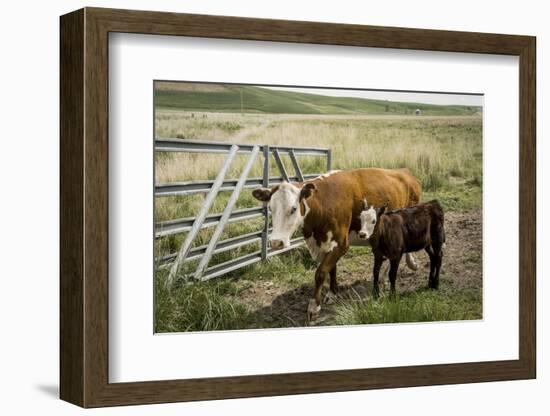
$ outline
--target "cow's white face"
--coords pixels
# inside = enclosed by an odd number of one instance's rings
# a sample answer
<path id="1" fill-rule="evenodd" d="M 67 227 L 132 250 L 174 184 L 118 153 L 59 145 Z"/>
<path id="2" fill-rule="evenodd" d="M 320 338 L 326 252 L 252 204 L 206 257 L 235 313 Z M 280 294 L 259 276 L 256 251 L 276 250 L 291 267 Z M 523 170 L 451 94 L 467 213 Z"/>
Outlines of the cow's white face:
<path id="1" fill-rule="evenodd" d="M 283 183 L 280 187 L 278 191 L 273 194 L 268 204 L 272 219 L 273 231 L 270 238 L 271 245 L 274 249 L 290 247 L 290 239 L 296 230 L 303 225 L 304 218 L 301 214 L 300 203 L 300 189 L 288 183 Z"/>
<path id="2" fill-rule="evenodd" d="M 360 238 L 364 240 L 368 240 L 373 234 L 377 219 L 376 211 L 373 206 L 368 206 L 365 200 L 365 208 L 360 214 L 361 228 L 358 234 Z"/>
<path id="3" fill-rule="evenodd" d="M 270 244 L 273 249 L 282 249 L 290 246 L 290 240 L 295 231 L 303 225 L 304 219 L 307 215 L 309 208 L 305 200 L 310 196 L 315 188 L 315 184 L 307 183 L 301 189 L 287 182 L 283 182 L 280 186 L 275 187 L 271 189 L 265 188 L 257 189 L 253 191 L 253 196 L 261 201 L 268 202 L 268 206 L 271 214 L 273 230 L 270 237 Z M 302 201 L 303 207 L 300 206 Z"/>

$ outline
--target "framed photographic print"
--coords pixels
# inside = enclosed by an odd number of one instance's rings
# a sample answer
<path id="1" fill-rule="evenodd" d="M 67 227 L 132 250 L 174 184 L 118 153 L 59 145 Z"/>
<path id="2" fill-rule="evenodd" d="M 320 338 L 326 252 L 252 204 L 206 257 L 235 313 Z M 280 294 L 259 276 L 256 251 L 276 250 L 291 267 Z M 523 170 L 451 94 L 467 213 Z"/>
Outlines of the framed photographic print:
<path id="1" fill-rule="evenodd" d="M 61 16 L 61 399 L 86 407 L 341 391 L 535 378 L 536 372 L 535 295 L 535 37 L 89 8 Z"/>

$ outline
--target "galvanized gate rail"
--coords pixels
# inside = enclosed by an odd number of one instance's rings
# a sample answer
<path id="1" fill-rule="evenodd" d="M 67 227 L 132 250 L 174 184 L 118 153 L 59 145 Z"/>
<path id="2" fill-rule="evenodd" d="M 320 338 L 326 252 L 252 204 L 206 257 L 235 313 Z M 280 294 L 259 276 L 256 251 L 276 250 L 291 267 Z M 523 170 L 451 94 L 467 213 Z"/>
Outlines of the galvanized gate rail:
<path id="1" fill-rule="evenodd" d="M 267 206 L 233 210 L 235 204 L 242 190 L 261 186 L 268 187 L 285 181 L 299 182 L 317 177 L 323 173 L 303 174 L 296 156 L 322 156 L 327 158 L 327 171 L 331 170 L 331 149 L 300 147 L 259 145 L 173 139 L 155 139 L 155 152 L 211 153 L 228 154 L 224 163 L 215 180 L 202 180 L 161 184 L 155 186 L 155 197 L 162 197 L 203 193 L 207 194 L 203 204 L 197 216 L 156 223 L 155 238 L 162 238 L 174 234 L 187 233 L 186 237 L 177 253 L 173 253 L 156 259 L 157 268 L 171 267 L 166 284 L 171 284 L 182 264 L 190 261 L 201 260 L 193 276 L 197 280 L 207 280 L 298 247 L 304 242 L 302 238 L 293 239 L 287 249 L 272 251 L 268 245 L 269 225 Z M 265 218 L 263 230 L 237 236 L 219 241 L 220 237 L 226 224 L 261 217 Z M 241 256 L 213 266 L 208 266 L 212 256 L 250 244 L 261 242 L 261 250 Z M 225 179 L 226 174 L 237 154 L 248 154 L 249 158 L 238 179 Z M 218 193 L 223 191 L 233 191 L 222 213 L 209 214 L 210 209 Z M 198 247 L 192 248 L 193 243 L 201 229 L 215 227 L 214 233 L 208 244 Z M 248 178 L 251 169 L 260 152 L 264 158 L 262 178 Z M 289 155 L 295 175 L 290 177 L 280 155 Z M 270 155 L 275 161 L 281 176 L 270 176 L 269 167 Z"/>

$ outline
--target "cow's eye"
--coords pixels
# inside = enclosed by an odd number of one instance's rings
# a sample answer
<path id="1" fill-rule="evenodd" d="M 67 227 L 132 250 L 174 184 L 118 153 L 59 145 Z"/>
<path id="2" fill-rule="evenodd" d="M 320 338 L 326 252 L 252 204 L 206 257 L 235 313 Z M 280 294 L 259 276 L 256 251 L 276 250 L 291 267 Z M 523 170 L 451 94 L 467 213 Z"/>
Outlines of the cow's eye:
<path id="1" fill-rule="evenodd" d="M 293 207 L 292 208 L 290 212 L 291 215 L 295 213 L 297 209 L 297 207 L 295 206 Z"/>
<path id="2" fill-rule="evenodd" d="M 375 224 L 376 221 L 374 220 L 373 219 L 372 224 Z"/>

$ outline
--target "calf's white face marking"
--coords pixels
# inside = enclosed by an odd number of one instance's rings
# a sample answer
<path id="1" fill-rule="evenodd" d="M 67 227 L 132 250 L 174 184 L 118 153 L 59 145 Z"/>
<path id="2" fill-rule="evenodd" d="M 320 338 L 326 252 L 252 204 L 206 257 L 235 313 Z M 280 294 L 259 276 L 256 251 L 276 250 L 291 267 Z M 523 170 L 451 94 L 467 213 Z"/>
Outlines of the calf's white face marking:
<path id="1" fill-rule="evenodd" d="M 360 214 L 361 228 L 358 234 L 360 239 L 367 240 L 371 237 L 374 230 L 377 219 L 376 212 L 373 206 L 370 206 L 362 211 Z M 366 201 L 365 202 L 365 206 L 367 206 Z"/>

